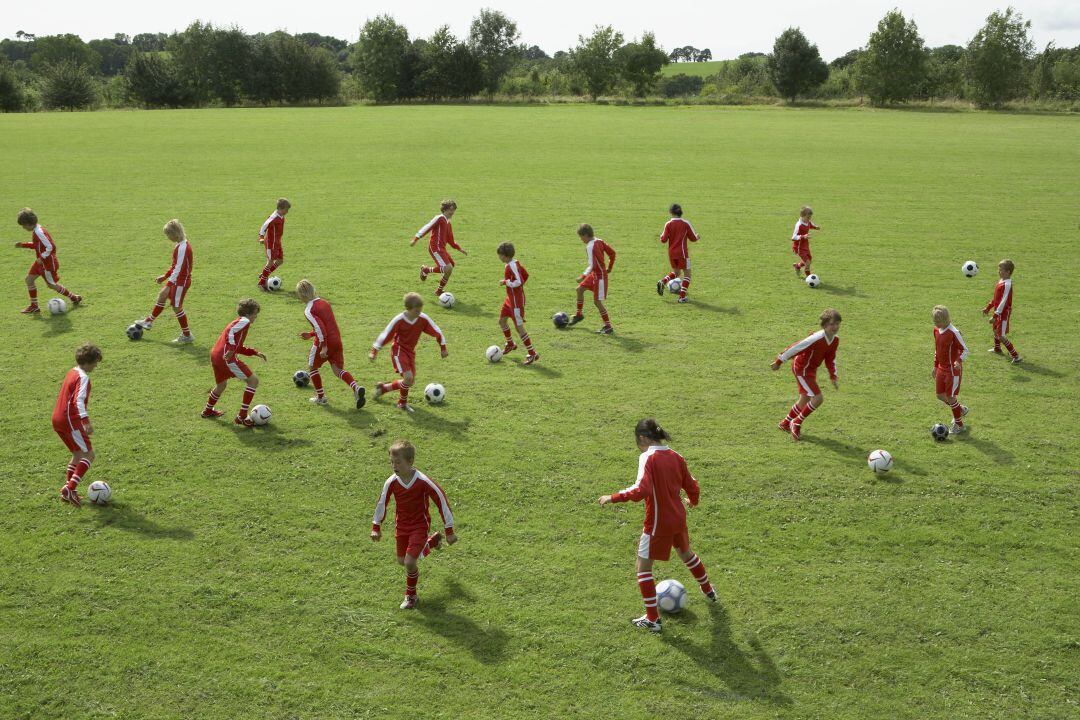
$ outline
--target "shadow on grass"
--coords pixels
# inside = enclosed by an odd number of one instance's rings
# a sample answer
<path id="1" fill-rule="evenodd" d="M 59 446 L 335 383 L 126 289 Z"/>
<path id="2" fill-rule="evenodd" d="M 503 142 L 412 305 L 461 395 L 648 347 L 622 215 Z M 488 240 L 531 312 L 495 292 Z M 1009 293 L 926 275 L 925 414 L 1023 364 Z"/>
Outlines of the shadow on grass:
<path id="1" fill-rule="evenodd" d="M 434 413 L 421 404 L 414 402 L 409 402 L 413 409 L 413 413 L 407 415 L 416 423 L 427 429 L 448 433 L 456 439 L 460 439 L 467 435 L 472 420 L 455 421 L 448 419 L 443 415 Z M 393 407 L 392 412 L 402 413 Z"/>
<path id="2" fill-rule="evenodd" d="M 313 444 L 311 440 L 300 438 L 290 438 L 286 435 L 274 424 L 256 427 L 245 427 L 234 424 L 230 419 L 228 425 L 222 426 L 233 430 L 238 440 L 243 444 L 259 448 L 266 451 L 277 452 L 309 446 Z M 222 419 L 228 417 L 227 413 Z"/>
<path id="3" fill-rule="evenodd" d="M 734 701 L 761 700 L 783 705 L 792 705 L 792 700 L 778 688 L 783 680 L 774 662 L 755 635 L 747 632 L 746 640 L 750 647 L 750 653 L 743 652 L 733 639 L 730 618 L 722 604 L 718 603 L 708 607 L 712 628 L 708 645 L 696 643 L 684 636 L 676 638 L 664 634 L 662 638 L 669 647 L 682 653 L 698 665 L 703 672 L 713 676 L 726 686 L 726 690 L 713 687 L 689 685 L 704 695 Z M 699 622 L 695 613 L 684 610 L 678 617 L 664 622 L 695 624 Z"/>
<path id="4" fill-rule="evenodd" d="M 331 404 L 324 406 L 313 405 L 311 409 L 323 411 L 343 419 L 355 428 L 367 428 L 373 425 L 376 420 L 368 410 L 368 404 L 358 411 L 355 407 L 355 402 L 350 395 L 348 403 L 346 406 Z M 370 395 L 367 400 L 370 402 Z"/>
<path id="5" fill-rule="evenodd" d="M 628 336 L 619 334 L 617 330 L 616 333 L 607 337 L 621 347 L 625 351 L 633 353 L 640 353 L 651 347 L 652 343 L 644 341 Z M 602 338 L 603 336 L 597 336 Z"/>
<path id="6" fill-rule="evenodd" d="M 803 434 L 801 440 L 804 442 L 818 446 L 842 456 L 865 461 L 868 452 L 863 449 L 828 437 L 823 437 L 812 434 Z"/>
<path id="7" fill-rule="evenodd" d="M 954 436 L 957 441 L 964 444 L 969 445 L 991 458 L 996 462 L 1004 464 L 1009 464 L 1014 461 L 1014 457 L 1013 453 L 1001 447 L 993 441 L 966 433 L 962 435 Z"/>
<path id="8" fill-rule="evenodd" d="M 180 344 L 171 342 L 172 340 L 161 338 L 147 338 L 144 334 L 142 342 L 164 346 L 188 356 L 200 365 L 211 365 L 210 348 L 204 345 L 193 343 Z M 178 335 L 181 331 L 177 330 Z"/>
<path id="9" fill-rule="evenodd" d="M 54 316 L 49 314 L 47 308 L 36 317 L 46 325 L 43 334 L 44 337 L 50 337 L 65 334 L 69 332 L 74 328 L 68 313 Z"/>
<path id="10" fill-rule="evenodd" d="M 1059 378 L 1066 377 L 1068 373 L 1063 373 L 1041 365 L 1025 360 L 1014 367 L 1018 369 L 1032 374 Z"/>
<path id="11" fill-rule="evenodd" d="M 125 504 L 112 503 L 104 506 L 92 505 L 87 503 L 95 518 L 102 525 L 140 534 L 154 538 L 181 540 L 190 540 L 194 538 L 194 533 L 186 528 L 174 527 L 165 527 L 148 518 Z"/>
<path id="12" fill-rule="evenodd" d="M 475 598 L 459 581 L 450 579 L 442 593 L 430 596 L 422 594 L 416 611 L 412 616 L 417 622 L 470 652 L 476 660 L 486 665 L 500 663 L 505 659 L 508 651 L 509 637 L 503 630 L 493 627 L 483 627 L 466 615 L 455 612 L 449 605 L 469 604 L 475 606 Z"/>
<path id="13" fill-rule="evenodd" d="M 740 308 L 736 306 L 726 307 L 707 303 L 691 298 L 688 304 L 694 308 L 699 308 L 710 312 L 734 315 L 742 315 Z"/>
<path id="14" fill-rule="evenodd" d="M 562 372 L 543 364 L 543 360 L 538 361 L 528 366 L 524 365 L 524 358 L 516 358 L 509 361 L 514 365 L 526 371 L 537 373 L 546 377 L 562 377 Z"/>
<path id="15" fill-rule="evenodd" d="M 496 314 L 490 310 L 483 309 L 479 306 L 474 304 L 457 301 L 452 309 L 447 310 L 439 308 L 447 313 L 456 314 L 461 314 L 472 317 L 492 317 Z"/>
<path id="16" fill-rule="evenodd" d="M 837 286 L 832 286 L 824 282 L 818 289 L 819 291 L 834 295 L 853 297 L 866 297 L 854 286 L 841 287 Z"/>

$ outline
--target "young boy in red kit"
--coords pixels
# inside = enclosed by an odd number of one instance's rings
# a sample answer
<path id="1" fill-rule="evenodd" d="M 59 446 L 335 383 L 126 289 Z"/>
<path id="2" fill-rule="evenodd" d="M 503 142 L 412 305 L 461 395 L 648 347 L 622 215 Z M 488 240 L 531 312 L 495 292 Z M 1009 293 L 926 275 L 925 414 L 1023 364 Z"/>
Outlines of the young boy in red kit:
<path id="1" fill-rule="evenodd" d="M 498 258 L 504 263 L 504 278 L 499 283 L 506 288 L 507 297 L 501 309 L 499 323 L 506 341 L 503 351 L 506 354 L 516 349 L 517 345 L 513 341 L 508 321 L 513 320 L 518 333 L 527 351 L 527 356 L 523 363 L 528 366 L 541 358 L 534 349 L 529 335 L 525 328 L 525 301 L 524 286 L 529 276 L 526 268 L 515 259 L 515 249 L 513 243 L 505 242 L 497 247 Z"/>
<path id="2" fill-rule="evenodd" d="M 1001 348 L 1002 344 L 1010 355 L 1010 362 L 1014 364 L 1021 363 L 1022 359 L 1007 336 L 1010 329 L 1010 323 L 1013 299 L 1013 282 L 1011 278 L 1015 268 L 1013 261 L 1009 259 L 1004 259 L 998 263 L 999 280 L 995 287 L 995 292 L 990 302 L 984 307 L 983 314 L 987 315 L 994 312 L 990 319 L 994 337 L 994 343 L 990 351 L 996 354 L 1002 354 Z"/>
<path id="3" fill-rule="evenodd" d="M 88 343 L 78 348 L 75 353 L 76 365 L 66 375 L 59 393 L 52 417 L 53 428 L 73 455 L 67 467 L 65 484 L 60 491 L 61 500 L 76 506 L 82 505 L 77 490 L 78 484 L 86 475 L 95 457 L 90 438 L 94 430 L 89 419 L 88 408 L 91 385 L 88 375 L 96 368 L 102 358 L 101 350 L 95 345 Z"/>
<path id="4" fill-rule="evenodd" d="M 615 251 L 603 240 L 595 237 L 593 229 L 590 224 L 581 224 L 576 232 L 585 245 L 588 265 L 578 279 L 576 313 L 570 320 L 570 325 L 576 324 L 584 319 L 583 310 L 585 290 L 590 290 L 594 295 L 594 302 L 604 324 L 596 333 L 601 334 L 612 334 L 613 330 L 604 301 L 608 292 L 608 278 L 616 257 Z M 605 266 L 605 256 L 608 261 Z"/>
<path id="5" fill-rule="evenodd" d="M 797 381 L 798 391 L 797 399 L 785 419 L 779 423 L 779 429 L 789 433 L 796 442 L 801 439 L 801 426 L 805 419 L 823 403 L 823 396 L 816 380 L 817 369 L 824 362 L 834 389 L 838 389 L 838 379 L 835 362 L 839 344 L 838 332 L 841 321 L 840 313 L 834 309 L 827 309 L 820 316 L 821 329 L 789 347 L 774 360 L 770 367 L 775 371 L 786 361 L 793 358 L 792 370 Z"/>
<path id="6" fill-rule="evenodd" d="M 415 246 L 419 240 L 430 232 L 429 253 L 435 262 L 434 266 L 420 266 L 420 280 L 424 282 L 429 274 L 438 273 L 442 275 L 435 293 L 436 299 L 442 294 L 456 265 L 447 247 L 453 248 L 467 256 L 467 252 L 455 242 L 451 221 L 457 209 L 456 201 L 449 199 L 442 201 L 439 214 L 418 231 L 411 240 L 410 246 Z"/>
<path id="7" fill-rule="evenodd" d="M 377 384 L 374 394 L 376 401 L 386 392 L 399 391 L 400 395 L 397 405 L 398 409 L 412 413 L 413 409 L 408 403 L 409 391 L 415 380 L 415 348 L 423 332 L 436 338 L 439 343 L 442 358 L 446 358 L 448 354 L 445 337 L 440 329 L 429 316 L 422 312 L 423 300 L 418 293 L 407 293 L 404 297 L 404 311 L 393 318 L 376 340 L 369 354 L 370 361 L 374 361 L 379 350 L 388 342 L 392 342 L 391 358 L 393 369 L 402 376 L 400 380 Z"/>
<path id="8" fill-rule="evenodd" d="M 291 202 L 284 198 L 279 198 L 276 204 L 276 210 L 264 222 L 260 228 L 258 239 L 259 243 L 264 245 L 266 264 L 261 272 L 257 283 L 259 288 L 264 291 L 268 290 L 266 283 L 271 273 L 283 263 L 283 251 L 282 240 L 286 216 L 291 208 Z"/>
<path id="9" fill-rule="evenodd" d="M 222 416 L 222 412 L 215 409 L 216 404 L 231 378 L 243 379 L 246 384 L 240 409 L 234 420 L 235 424 L 247 427 L 253 426 L 254 422 L 249 416 L 248 411 L 259 383 L 259 379 L 237 355 L 260 357 L 265 362 L 267 358 L 262 352 L 245 346 L 248 331 L 260 312 L 260 305 L 251 298 L 240 302 L 237 309 L 238 317 L 223 330 L 211 352 L 211 361 L 217 385 L 210 391 L 207 402 L 201 416 L 205 418 L 216 418 Z"/>
<path id="10" fill-rule="evenodd" d="M 59 264 L 53 239 L 43 226 L 39 224 L 37 216 L 31 208 L 22 208 L 17 217 L 17 222 L 25 230 L 32 234 L 32 241 L 23 243 L 15 243 L 15 247 L 34 249 L 36 258 L 29 270 L 25 280 L 31 303 L 20 312 L 24 314 L 40 313 L 40 307 L 38 303 L 36 281 L 39 276 L 43 278 L 47 286 L 71 300 L 74 306 L 82 302 L 82 296 L 71 292 L 59 283 Z"/>
<path id="11" fill-rule="evenodd" d="M 192 282 L 193 252 L 183 227 L 178 219 L 172 219 L 164 226 L 163 231 L 166 237 L 174 243 L 171 266 L 160 276 L 155 279 L 158 284 L 165 283 L 158 295 L 155 306 L 146 318 L 135 323 L 146 331 L 150 330 L 154 322 L 164 309 L 166 303 L 172 305 L 182 332 L 173 342 L 179 344 L 188 344 L 194 341 L 183 305 L 184 300 Z"/>

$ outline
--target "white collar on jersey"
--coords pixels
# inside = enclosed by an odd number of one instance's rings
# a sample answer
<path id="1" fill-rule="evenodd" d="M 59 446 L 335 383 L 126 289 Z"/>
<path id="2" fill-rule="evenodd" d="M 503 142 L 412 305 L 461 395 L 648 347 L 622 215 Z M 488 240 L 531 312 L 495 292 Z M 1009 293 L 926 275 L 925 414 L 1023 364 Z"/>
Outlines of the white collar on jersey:
<path id="1" fill-rule="evenodd" d="M 403 487 L 408 488 L 416 481 L 419 476 L 419 472 L 415 467 L 411 476 L 407 482 L 405 480 L 395 473 L 395 477 L 396 477 L 398 481 Z"/>

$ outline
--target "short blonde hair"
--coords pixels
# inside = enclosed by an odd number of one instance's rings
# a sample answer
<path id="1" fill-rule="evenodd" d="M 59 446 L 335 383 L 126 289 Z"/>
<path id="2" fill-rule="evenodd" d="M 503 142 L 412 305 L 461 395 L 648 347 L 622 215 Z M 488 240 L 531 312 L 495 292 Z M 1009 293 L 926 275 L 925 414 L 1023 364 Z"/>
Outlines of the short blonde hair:
<path id="1" fill-rule="evenodd" d="M 457 204 L 455 200 L 451 199 L 446 199 L 441 202 L 440 209 L 443 213 L 447 210 L 452 208 L 456 210 L 457 208 Z"/>
<path id="2" fill-rule="evenodd" d="M 424 303 L 422 296 L 420 294 L 413 292 L 406 293 L 403 299 L 405 308 L 408 309 L 423 307 Z"/>
<path id="3" fill-rule="evenodd" d="M 288 199 L 284 198 L 278 198 L 276 205 L 277 210 L 286 210 L 291 209 L 291 203 Z"/>
<path id="4" fill-rule="evenodd" d="M 932 315 L 934 322 L 942 322 L 949 323 L 951 320 L 948 308 L 942 305 L 938 305 L 933 308 Z"/>
<path id="5" fill-rule="evenodd" d="M 180 221 L 174 218 L 166 223 L 163 228 L 164 234 L 171 240 L 178 242 L 182 241 L 186 239 L 186 233 Z"/>
<path id="6" fill-rule="evenodd" d="M 301 279 L 296 286 L 296 293 L 302 300 L 310 301 L 315 298 L 315 289 L 312 283 L 306 279 Z"/>
<path id="7" fill-rule="evenodd" d="M 1010 259 L 1003 259 L 998 263 L 998 267 L 1007 270 L 1010 274 L 1014 271 L 1015 267 L 1014 262 Z"/>
<path id="8" fill-rule="evenodd" d="M 389 449 L 389 453 L 393 456 L 399 457 L 412 465 L 415 458 L 415 448 L 409 440 L 399 439 L 392 444 Z"/>
<path id="9" fill-rule="evenodd" d="M 835 309 L 830 308 L 823 311 L 820 317 L 820 324 L 823 328 L 828 323 L 834 322 L 839 323 L 841 322 L 841 314 Z"/>
<path id="10" fill-rule="evenodd" d="M 811 217 L 813 214 L 813 209 L 809 206 L 802 206 L 800 213 L 800 217 Z"/>

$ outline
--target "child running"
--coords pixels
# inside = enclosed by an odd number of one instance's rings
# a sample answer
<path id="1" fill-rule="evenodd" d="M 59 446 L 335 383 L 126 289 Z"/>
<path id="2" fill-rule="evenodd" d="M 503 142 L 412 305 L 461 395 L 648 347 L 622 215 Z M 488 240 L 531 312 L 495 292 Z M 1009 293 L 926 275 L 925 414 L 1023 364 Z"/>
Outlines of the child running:
<path id="1" fill-rule="evenodd" d="M 155 280 L 158 284 L 165 283 L 158 295 L 156 303 L 151 312 L 145 319 L 135 322 L 144 330 L 149 330 L 168 302 L 172 306 L 182 332 L 173 342 L 180 344 L 192 343 L 194 339 L 190 331 L 187 317 L 183 307 L 183 301 L 192 282 L 193 252 L 183 227 L 178 219 L 171 219 L 163 228 L 164 235 L 174 243 L 171 266 Z"/>
<path id="2" fill-rule="evenodd" d="M 995 287 L 993 298 L 984 308 L 983 315 L 993 313 L 990 319 L 994 336 L 994 345 L 989 351 L 998 354 L 1002 354 L 1002 344 L 1011 356 L 1010 363 L 1019 364 L 1023 360 L 1007 337 L 1009 331 L 1013 297 L 1012 287 L 1013 283 L 1011 278 L 1015 268 L 1014 262 L 1009 259 L 1004 259 L 998 263 L 999 280 Z"/>
<path id="3" fill-rule="evenodd" d="M 24 314 L 33 314 L 40 313 L 40 307 L 38 303 L 36 281 L 38 276 L 42 276 L 47 286 L 71 300 L 74 305 L 79 305 L 83 299 L 82 295 L 74 294 L 59 283 L 59 263 L 56 253 L 56 246 L 51 236 L 45 228 L 39 224 L 38 217 L 31 208 L 23 208 L 17 215 L 17 223 L 32 235 L 31 242 L 15 243 L 15 247 L 34 249 L 36 258 L 29 270 L 25 280 L 30 300 L 30 304 L 20 312 Z"/>
<path id="4" fill-rule="evenodd" d="M 601 334 L 613 334 L 613 328 L 603 301 L 607 298 L 608 286 L 608 277 L 615 261 L 616 253 L 604 240 L 595 237 L 593 229 L 590 224 L 581 224 L 576 232 L 586 247 L 588 265 L 578 279 L 576 313 L 571 319 L 569 324 L 573 326 L 584 319 L 583 310 L 585 290 L 591 290 L 594 295 L 594 301 L 604 324 L 596 333 Z M 608 259 L 605 267 L 605 255 Z"/>
<path id="5" fill-rule="evenodd" d="M 399 391 L 398 409 L 412 413 L 413 409 L 408 403 L 409 391 L 415 380 L 415 349 L 422 333 L 426 333 L 436 338 L 439 343 L 442 358 L 446 358 L 448 354 L 446 339 L 441 330 L 428 315 L 422 312 L 423 300 L 418 293 L 407 293 L 404 297 L 404 311 L 393 318 L 376 340 L 369 354 L 370 361 L 374 361 L 379 350 L 388 342 L 392 341 L 391 361 L 393 369 L 402 377 L 397 381 L 378 384 L 375 389 L 374 396 L 377 401 L 385 392 Z"/>
<path id="6" fill-rule="evenodd" d="M 517 345 L 513 342 L 508 320 L 513 319 L 518 333 L 528 353 L 523 363 L 528 366 L 541 358 L 534 349 L 530 337 L 525 328 L 525 300 L 524 285 L 529 277 L 527 270 L 515 258 L 515 248 L 512 243 L 504 242 L 498 246 L 497 253 L 500 260 L 505 264 L 504 279 L 499 282 L 506 288 L 507 297 L 501 309 L 499 323 L 506 341 L 503 353 L 506 354 L 516 349 Z"/>
<path id="7" fill-rule="evenodd" d="M 812 274 L 811 268 L 812 256 L 809 246 L 809 231 L 822 229 L 812 223 L 813 210 L 808 206 L 802 206 L 800 215 L 795 225 L 792 237 L 792 251 L 799 258 L 799 262 L 793 264 L 795 276 L 800 278 L 800 269 L 802 269 L 807 277 Z"/>
<path id="8" fill-rule="evenodd" d="M 266 263 L 258 278 L 258 285 L 261 290 L 268 291 L 266 283 L 272 272 L 283 264 L 283 255 L 282 240 L 286 216 L 291 208 L 291 202 L 284 198 L 279 198 L 276 205 L 276 210 L 265 220 L 260 229 L 258 239 L 259 243 L 264 245 Z"/>
<path id="9" fill-rule="evenodd" d="M 299 299 L 306 303 L 304 313 L 312 327 L 312 331 L 299 333 L 301 339 L 312 339 L 313 343 L 308 355 L 308 370 L 310 378 L 316 390 L 316 396 L 309 399 L 317 405 L 327 405 L 328 401 L 325 395 L 319 370 L 323 364 L 329 362 L 332 372 L 353 389 L 356 409 L 361 409 L 365 403 L 365 388 L 359 385 L 350 373 L 344 369 L 343 350 L 340 332 L 329 302 L 317 296 L 313 284 L 304 278 L 296 285 L 296 293 Z"/>
<path id="10" fill-rule="evenodd" d="M 76 366 L 68 371 L 62 384 L 53 413 L 52 422 L 54 430 L 72 453 L 72 457 L 67 467 L 64 486 L 60 490 L 61 500 L 76 506 L 82 505 L 77 491 L 78 485 L 85 476 L 95 458 L 90 438 L 93 428 L 88 415 L 88 410 L 91 382 L 88 375 L 95 369 L 102 359 L 101 350 L 95 345 L 88 343 L 79 347 L 75 353 Z"/>
<path id="11" fill-rule="evenodd" d="M 399 565 L 403 565 L 406 571 L 406 584 L 405 597 L 399 607 L 403 610 L 414 609 L 418 603 L 417 588 L 419 575 L 418 560 L 440 546 L 443 536 L 440 532 L 429 535 L 431 520 L 429 510 L 429 500 L 433 500 L 443 521 L 446 543 L 452 546 L 457 540 L 452 513 L 445 494 L 438 484 L 413 467 L 415 448 L 408 440 L 399 440 L 390 447 L 389 454 L 393 473 L 385 482 L 374 512 L 371 535 L 372 541 L 379 541 L 382 535 L 381 527 L 386 515 L 388 500 L 395 499 L 395 514 L 396 556 Z"/>
<path id="12" fill-rule="evenodd" d="M 440 213 L 437 215 L 416 233 L 409 244 L 413 247 L 419 240 L 430 232 L 429 253 L 435 262 L 434 266 L 420 266 L 420 281 L 426 281 L 428 275 L 434 273 L 443 274 L 435 293 L 436 299 L 442 294 L 456 264 L 446 247 L 453 247 L 467 257 L 467 252 L 455 242 L 451 222 L 457 208 L 456 202 L 450 198 L 441 202 Z"/>
<path id="13" fill-rule="evenodd" d="M 668 561 L 672 547 L 699 584 L 701 590 L 712 603 L 717 601 L 716 593 L 708 578 L 704 565 L 691 549 L 686 518 L 686 509 L 698 505 L 699 485 L 691 474 L 683 457 L 665 444 L 671 437 L 653 418 L 638 421 L 635 431 L 637 447 L 641 451 L 636 482 L 624 491 L 599 497 L 599 505 L 632 501 L 645 501 L 644 525 L 637 549 L 637 583 L 644 601 L 646 614 L 631 621 L 633 625 L 658 633 L 662 630 L 657 604 L 656 588 L 652 570 L 654 560 Z M 685 501 L 681 497 L 682 491 L 687 495 Z"/>
<path id="14" fill-rule="evenodd" d="M 816 380 L 817 369 L 824 361 L 834 388 L 838 390 L 838 378 L 835 364 L 839 341 L 837 335 L 841 321 L 840 313 L 834 309 L 827 309 L 820 316 L 821 330 L 790 346 L 777 357 L 770 366 L 773 371 L 778 370 L 782 363 L 793 358 L 792 369 L 797 381 L 798 397 L 788 414 L 779 424 L 779 429 L 790 433 L 794 440 L 800 440 L 802 422 L 823 403 L 823 396 Z"/>
<path id="15" fill-rule="evenodd" d="M 266 361 L 266 356 L 257 350 L 245 346 L 246 337 L 251 325 L 256 319 L 260 311 L 260 305 L 253 299 L 247 299 L 240 302 L 237 309 L 238 317 L 223 330 L 211 352 L 211 361 L 215 377 L 216 385 L 209 393 L 207 402 L 201 416 L 205 418 L 217 418 L 224 414 L 214 408 L 226 387 L 229 379 L 234 377 L 246 381 L 241 407 L 234 421 L 238 425 L 250 427 L 255 423 L 249 416 L 248 411 L 259 383 L 259 379 L 237 355 L 256 356 Z"/>
<path id="16" fill-rule="evenodd" d="M 957 397 L 962 377 L 962 362 L 967 358 L 968 350 L 957 328 L 951 324 L 949 309 L 940 305 L 933 308 L 932 315 L 934 326 L 935 350 L 933 376 L 935 380 L 937 398 L 949 407 L 954 420 L 950 426 L 950 434 L 959 434 L 967 430 L 962 418 L 969 413 L 969 408 L 960 404 Z"/>
<path id="17" fill-rule="evenodd" d="M 668 283 L 678 277 L 682 276 L 678 302 L 687 303 L 687 295 L 691 280 L 691 265 L 689 255 L 689 242 L 697 242 L 700 238 L 690 223 L 682 218 L 683 212 L 680 204 L 671 204 L 669 211 L 671 218 L 665 225 L 659 241 L 668 245 L 669 261 L 672 271 L 657 282 L 657 293 L 662 296 Z"/>

